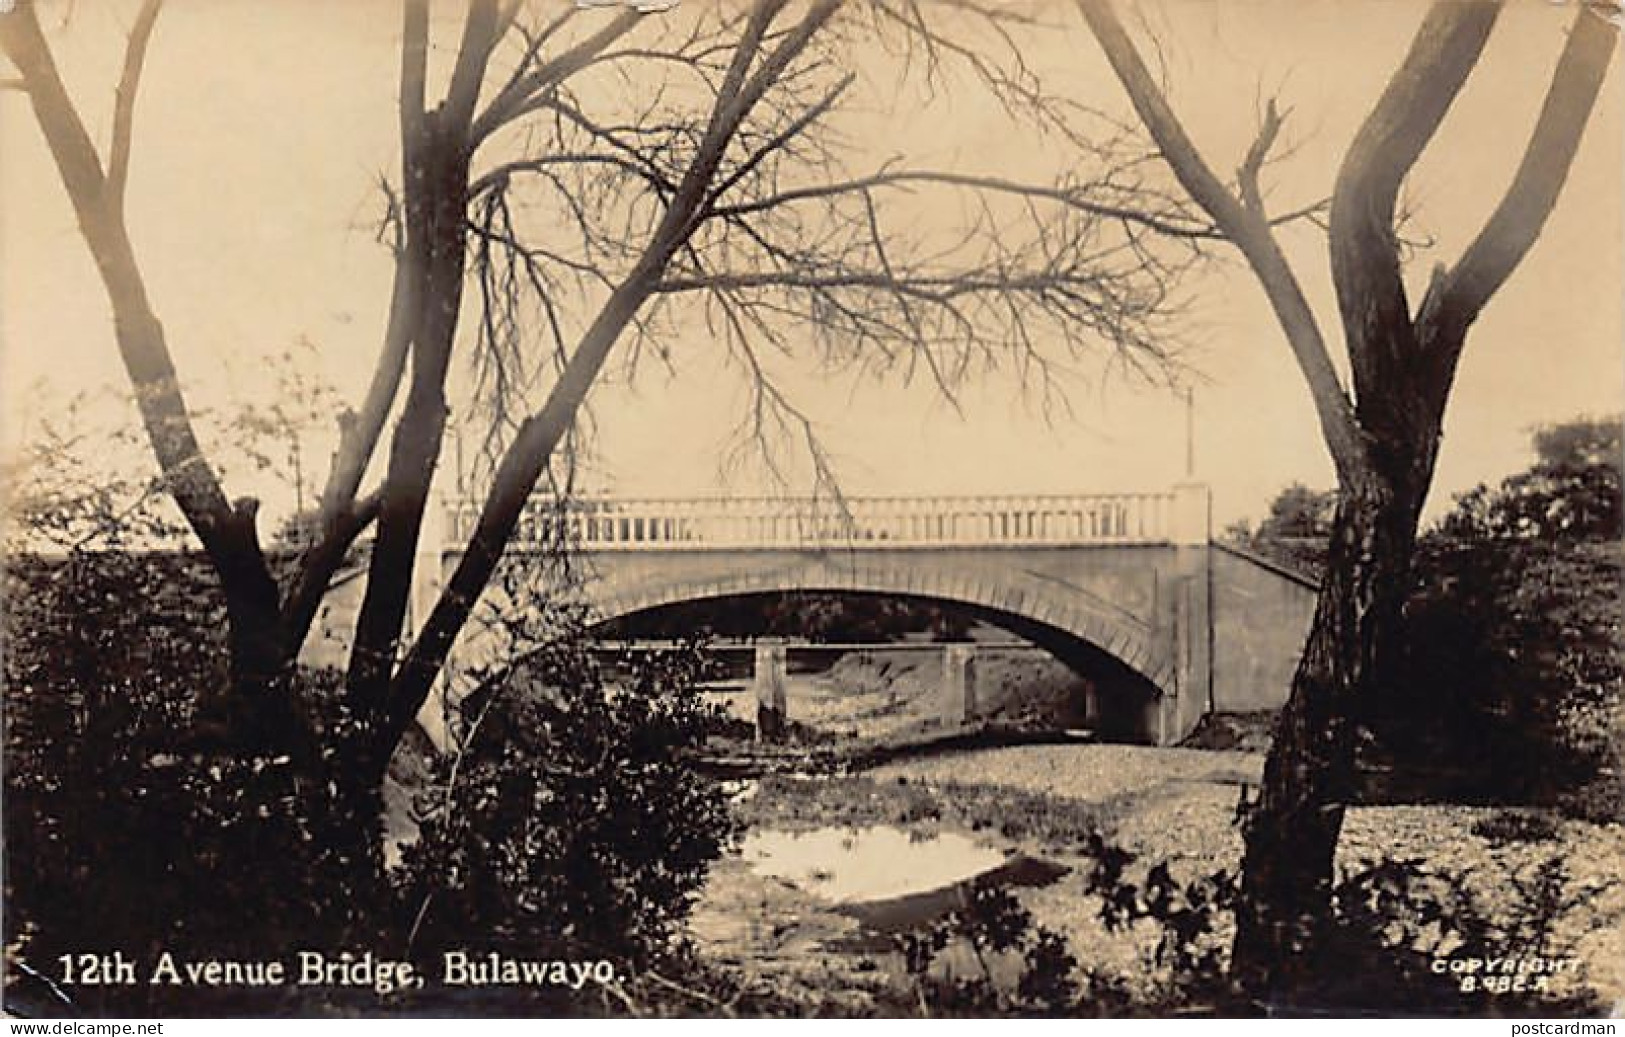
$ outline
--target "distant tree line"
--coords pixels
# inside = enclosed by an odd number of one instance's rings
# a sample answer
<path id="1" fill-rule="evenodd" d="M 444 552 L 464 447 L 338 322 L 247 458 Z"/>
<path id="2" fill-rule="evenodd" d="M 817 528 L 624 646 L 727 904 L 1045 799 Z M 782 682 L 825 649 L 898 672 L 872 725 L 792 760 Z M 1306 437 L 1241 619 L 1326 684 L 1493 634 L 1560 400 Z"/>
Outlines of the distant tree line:
<path id="1" fill-rule="evenodd" d="M 964 640 L 974 621 L 964 611 L 937 602 L 897 596 L 844 592 L 787 591 L 753 595 L 713 598 L 664 606 L 617 618 L 598 628 L 599 635 L 610 639 L 639 638 L 682 640 L 703 633 L 722 638 L 793 637 L 818 642 L 884 643 L 924 637 L 934 641 Z"/>

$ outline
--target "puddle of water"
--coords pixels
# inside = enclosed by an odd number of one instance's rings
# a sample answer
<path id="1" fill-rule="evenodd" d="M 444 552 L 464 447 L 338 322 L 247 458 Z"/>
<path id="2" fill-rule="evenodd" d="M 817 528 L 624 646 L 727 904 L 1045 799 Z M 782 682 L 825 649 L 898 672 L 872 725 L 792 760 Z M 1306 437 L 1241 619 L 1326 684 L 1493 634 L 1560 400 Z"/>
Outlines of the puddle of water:
<path id="1" fill-rule="evenodd" d="M 948 832 L 920 838 L 892 825 L 860 828 L 831 827 L 799 832 L 772 830 L 750 832 L 743 841 L 741 855 L 756 873 L 789 881 L 808 893 L 836 904 L 847 904 L 896 898 L 939 889 L 974 877 L 1004 864 L 1005 855 L 956 833 Z"/>

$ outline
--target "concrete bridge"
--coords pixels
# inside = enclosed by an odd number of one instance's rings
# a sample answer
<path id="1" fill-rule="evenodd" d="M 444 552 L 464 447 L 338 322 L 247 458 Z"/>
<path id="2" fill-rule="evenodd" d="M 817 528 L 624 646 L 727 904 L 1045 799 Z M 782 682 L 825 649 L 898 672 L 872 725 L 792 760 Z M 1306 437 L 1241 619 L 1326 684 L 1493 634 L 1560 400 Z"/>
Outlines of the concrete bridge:
<path id="1" fill-rule="evenodd" d="M 594 499 L 575 501 L 565 512 L 538 503 L 528 511 L 507 556 L 511 575 L 525 570 L 544 544 L 568 537 L 584 579 L 578 594 L 599 621 L 681 601 L 785 591 L 841 591 L 903 596 L 950 603 L 1045 647 L 1088 679 L 1103 736 L 1171 745 L 1186 735 L 1206 712 L 1266 709 L 1282 705 L 1313 609 L 1316 588 L 1301 577 L 1211 542 L 1208 489 L 1192 482 L 1164 492 L 1055 496 L 805 499 Z M 478 502 L 451 502 L 427 518 L 415 571 L 410 622 L 419 624 L 455 566 L 478 513 Z M 944 652 L 944 714 L 949 720 L 967 715 L 975 698 L 974 645 Z M 500 648 L 493 624 L 475 621 L 453 649 L 452 674 L 491 659 Z M 480 605 L 488 619 L 529 607 L 525 598 L 557 591 L 520 580 L 499 580 Z M 759 693 L 768 709 L 782 709 L 783 650 L 764 643 L 757 652 Z M 330 603 L 335 614 L 353 609 L 360 588 L 337 588 Z M 431 735 L 443 736 L 441 704 L 431 701 L 422 718 Z M 314 654 L 342 652 L 343 645 L 316 645 Z"/>

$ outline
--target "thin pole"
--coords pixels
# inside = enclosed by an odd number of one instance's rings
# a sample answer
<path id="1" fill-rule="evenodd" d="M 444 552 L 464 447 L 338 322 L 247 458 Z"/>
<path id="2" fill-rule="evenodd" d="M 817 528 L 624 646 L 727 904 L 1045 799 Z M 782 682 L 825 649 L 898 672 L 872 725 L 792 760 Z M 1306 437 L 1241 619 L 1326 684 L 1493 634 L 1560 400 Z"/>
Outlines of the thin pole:
<path id="1" fill-rule="evenodd" d="M 458 427 L 453 430 L 453 440 L 455 452 L 455 458 L 456 478 L 455 482 L 457 495 L 460 500 L 467 495 L 462 429 Z"/>
<path id="2" fill-rule="evenodd" d="M 1186 455 L 1185 474 L 1188 479 L 1194 478 L 1195 474 L 1194 412 L 1194 395 L 1192 387 L 1187 387 L 1185 391 L 1186 413 Z"/>

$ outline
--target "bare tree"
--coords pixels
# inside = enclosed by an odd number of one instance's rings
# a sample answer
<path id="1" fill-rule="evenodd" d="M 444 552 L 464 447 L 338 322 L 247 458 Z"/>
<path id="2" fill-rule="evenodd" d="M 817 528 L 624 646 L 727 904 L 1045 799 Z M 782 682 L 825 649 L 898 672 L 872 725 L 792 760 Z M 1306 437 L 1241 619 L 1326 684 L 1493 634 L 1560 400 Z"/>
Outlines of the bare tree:
<path id="1" fill-rule="evenodd" d="M 1041 384 L 1068 355 L 1095 352 L 1154 370 L 1169 361 L 1164 333 L 1175 281 L 1221 228 L 1144 186 L 1147 157 L 1118 126 L 1047 96 L 1020 59 L 1021 19 L 995 5 L 765 0 L 667 12 L 552 10 L 514 0 L 469 0 L 443 86 L 431 85 L 429 0 L 403 0 L 399 84 L 400 176 L 387 184 L 386 235 L 396 262 L 389 314 L 368 393 L 345 421 L 307 548 L 290 576 L 278 581 L 259 542 L 253 500 L 231 501 L 203 453 L 123 216 L 137 86 L 161 0 L 143 0 L 117 87 L 112 148 L 103 162 L 65 88 L 31 2 L 0 18 L 0 40 L 53 154 L 113 308 L 117 338 L 161 472 L 223 583 L 229 607 L 233 680 L 222 696 L 224 722 L 242 744 L 321 755 L 284 679 L 346 554 L 366 527 L 377 524 L 345 685 L 349 705 L 361 722 L 360 769 L 372 784 L 418 710 L 617 343 L 676 364 L 690 347 L 662 333 L 659 313 L 686 298 L 751 381 L 750 428 L 810 429 L 762 362 L 767 352 L 813 347 L 828 365 L 924 373 L 945 390 L 988 363 L 1012 363 Z M 943 89 L 952 65 L 1028 125 L 1068 136 L 1089 155 L 1090 174 L 1034 185 L 890 162 L 856 169 L 829 121 L 855 80 L 842 58 L 859 39 L 888 46 Z M 473 531 L 440 599 L 409 643 L 404 631 L 412 569 L 448 418 L 448 379 L 460 341 L 470 345 L 493 422 L 494 469 Z M 954 235 L 908 235 L 888 214 L 935 192 L 933 205 L 970 213 Z M 384 472 L 376 488 L 363 489 L 376 457 Z"/>
<path id="2" fill-rule="evenodd" d="M 1437 265 L 1421 301 L 1413 306 L 1405 290 L 1396 216 L 1396 195 L 1481 56 L 1500 9 L 1496 3 L 1442 0 L 1430 8 L 1405 57 L 1355 136 L 1336 176 L 1328 226 L 1329 250 L 1352 386 L 1344 387 L 1300 284 L 1271 231 L 1259 175 L 1278 137 L 1283 117 L 1272 103 L 1230 186 L 1197 151 L 1108 0 L 1077 0 L 1084 17 L 1176 179 L 1243 255 L 1263 288 L 1309 389 L 1338 478 L 1339 497 L 1322 588 L 1308 641 L 1268 756 L 1260 798 L 1248 817 L 1242 894 L 1233 959 L 1236 980 L 1254 998 L 1280 997 L 1311 974 L 1317 928 L 1328 916 L 1332 863 L 1352 779 L 1354 735 L 1360 709 L 1402 634 L 1400 612 L 1421 509 L 1432 479 L 1445 408 L 1469 328 L 1533 245 L 1556 203 L 1611 60 L 1616 34 L 1613 7 L 1581 3 L 1515 176 L 1479 233 L 1454 265 Z"/>

